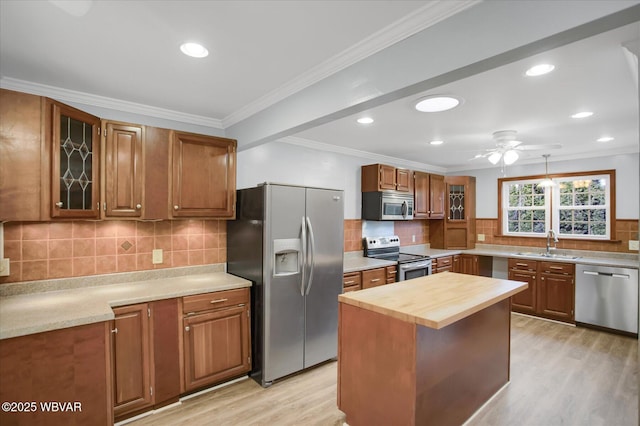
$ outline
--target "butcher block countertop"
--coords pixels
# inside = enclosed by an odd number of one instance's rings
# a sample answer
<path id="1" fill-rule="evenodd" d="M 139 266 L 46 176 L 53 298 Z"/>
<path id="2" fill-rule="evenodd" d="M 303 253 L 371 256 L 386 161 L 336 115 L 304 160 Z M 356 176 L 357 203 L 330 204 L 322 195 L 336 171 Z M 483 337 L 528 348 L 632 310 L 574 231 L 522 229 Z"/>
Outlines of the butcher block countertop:
<path id="1" fill-rule="evenodd" d="M 220 271 L 205 273 L 96 286 L 52 291 L 38 292 L 0 297 L 0 339 L 4 339 L 114 319 L 113 307 L 211 292 L 241 288 L 252 286 L 250 281 Z"/>
<path id="2" fill-rule="evenodd" d="M 440 329 L 505 299 L 527 288 L 528 283 L 515 281 L 448 272 L 432 275 L 340 295 L 338 301 L 409 322 L 435 329 Z"/>

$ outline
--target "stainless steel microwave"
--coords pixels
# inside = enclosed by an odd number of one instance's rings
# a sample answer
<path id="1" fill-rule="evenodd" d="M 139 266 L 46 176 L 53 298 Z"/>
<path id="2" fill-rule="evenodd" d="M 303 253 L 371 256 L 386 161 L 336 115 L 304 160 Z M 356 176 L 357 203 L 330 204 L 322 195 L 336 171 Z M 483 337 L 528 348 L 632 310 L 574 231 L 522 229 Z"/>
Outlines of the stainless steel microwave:
<path id="1" fill-rule="evenodd" d="M 380 192 L 362 192 L 362 220 L 409 220 L 413 219 L 414 200 L 413 195 L 396 193 Z"/>

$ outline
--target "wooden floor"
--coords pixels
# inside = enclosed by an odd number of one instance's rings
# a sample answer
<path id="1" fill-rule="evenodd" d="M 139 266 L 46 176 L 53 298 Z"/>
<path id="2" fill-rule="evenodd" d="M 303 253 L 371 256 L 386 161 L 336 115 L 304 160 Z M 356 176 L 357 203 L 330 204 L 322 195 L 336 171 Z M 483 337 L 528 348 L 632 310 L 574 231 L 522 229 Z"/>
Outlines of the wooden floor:
<path id="1" fill-rule="evenodd" d="M 466 424 L 471 425 L 524 425 L 540 426 L 565 425 L 588 426 L 604 425 L 629 426 L 638 424 L 638 340 L 583 328 L 577 328 L 520 315 L 512 314 L 511 370 L 511 383 Z M 342 425 L 345 416 L 336 407 L 336 385 L 337 363 L 331 362 L 275 384 L 266 390 L 251 380 L 245 380 L 184 401 L 181 405 L 131 422 L 131 426 L 195 425 Z"/>

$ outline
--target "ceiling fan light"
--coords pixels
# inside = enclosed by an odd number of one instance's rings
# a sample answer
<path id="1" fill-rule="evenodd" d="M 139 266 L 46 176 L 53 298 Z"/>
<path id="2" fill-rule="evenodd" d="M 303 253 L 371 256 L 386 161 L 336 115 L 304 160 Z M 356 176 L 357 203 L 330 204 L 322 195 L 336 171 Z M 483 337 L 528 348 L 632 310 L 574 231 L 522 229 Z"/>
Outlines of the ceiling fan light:
<path id="1" fill-rule="evenodd" d="M 504 153 L 504 157 L 503 157 L 505 165 L 510 165 L 514 163 L 519 157 L 519 154 L 514 150 L 509 150 Z"/>
<path id="2" fill-rule="evenodd" d="M 499 162 L 502 155 L 500 152 L 495 152 L 490 155 L 489 155 L 488 159 L 491 163 L 495 165 L 496 164 Z"/>

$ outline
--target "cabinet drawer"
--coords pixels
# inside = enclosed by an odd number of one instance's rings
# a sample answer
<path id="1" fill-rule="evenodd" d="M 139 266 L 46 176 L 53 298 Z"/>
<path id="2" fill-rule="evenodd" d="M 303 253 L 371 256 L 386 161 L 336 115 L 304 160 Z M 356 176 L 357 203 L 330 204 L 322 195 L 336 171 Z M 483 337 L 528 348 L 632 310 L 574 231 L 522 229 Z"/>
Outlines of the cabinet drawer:
<path id="1" fill-rule="evenodd" d="M 344 293 L 361 290 L 361 285 L 351 285 L 349 286 L 345 286 L 343 289 L 343 293 Z"/>
<path id="2" fill-rule="evenodd" d="M 453 259 L 453 257 L 451 256 L 444 256 L 446 257 L 441 257 L 437 258 L 437 267 L 439 268 L 448 266 L 452 265 Z"/>
<path id="3" fill-rule="evenodd" d="M 397 281 L 397 267 L 395 266 L 387 266 L 386 269 L 386 283 L 393 283 Z"/>
<path id="4" fill-rule="evenodd" d="M 350 272 L 352 273 L 347 273 L 343 275 L 343 288 L 345 288 L 345 292 L 347 287 L 354 286 L 361 286 L 361 277 L 360 272 Z"/>
<path id="5" fill-rule="evenodd" d="M 518 270 L 522 270 L 535 271 L 537 268 L 537 261 L 531 260 L 522 259 L 508 258 L 508 266 L 509 270 L 515 269 Z"/>
<path id="6" fill-rule="evenodd" d="M 386 273 L 385 268 L 378 268 L 374 269 L 362 271 L 362 288 L 364 289 L 386 284 Z"/>
<path id="7" fill-rule="evenodd" d="M 234 306 L 241 304 L 249 304 L 249 291 L 246 287 L 241 289 L 230 290 L 215 292 L 183 297 L 183 310 L 184 314 L 204 311 Z"/>
<path id="8" fill-rule="evenodd" d="M 452 267 L 449 265 L 447 266 L 438 266 L 438 268 L 433 273 L 452 272 Z"/>
<path id="9" fill-rule="evenodd" d="M 545 261 L 540 263 L 540 268 L 541 272 L 550 273 L 562 274 L 567 275 L 574 275 L 575 265 L 573 264 L 567 263 L 549 262 Z"/>

